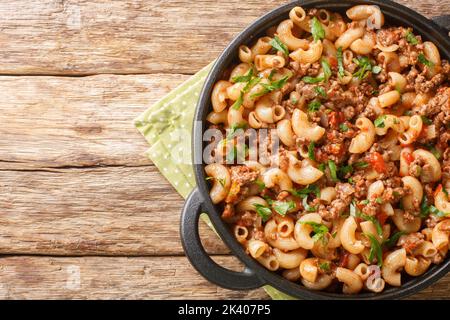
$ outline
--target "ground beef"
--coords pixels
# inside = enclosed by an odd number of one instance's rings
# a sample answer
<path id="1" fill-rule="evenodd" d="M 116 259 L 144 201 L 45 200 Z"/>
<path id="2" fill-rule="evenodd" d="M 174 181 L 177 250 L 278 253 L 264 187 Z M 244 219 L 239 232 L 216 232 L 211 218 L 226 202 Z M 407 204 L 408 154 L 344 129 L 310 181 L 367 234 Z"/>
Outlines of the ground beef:
<path id="1" fill-rule="evenodd" d="M 427 81 L 425 75 L 418 75 L 415 81 L 415 88 L 416 92 L 421 93 L 431 93 L 437 90 L 438 87 L 444 82 L 446 78 L 444 74 L 438 73 L 429 80 Z"/>
<path id="2" fill-rule="evenodd" d="M 241 186 L 245 185 L 256 180 L 258 177 L 259 173 L 246 166 L 232 166 L 230 170 L 231 172 L 231 178 L 232 182 L 235 182 Z"/>
<path id="3" fill-rule="evenodd" d="M 416 77 L 417 78 L 419 74 L 419 71 L 414 67 L 412 67 L 408 74 L 406 76 L 407 86 L 406 84 L 405 90 L 410 91 L 415 90 Z"/>
<path id="4" fill-rule="evenodd" d="M 326 220 L 335 219 L 345 212 L 349 206 L 352 200 L 352 196 L 355 192 L 355 188 L 351 184 L 347 183 L 337 183 L 336 187 L 337 195 L 337 199 L 333 200 L 329 207 L 325 210 L 318 213 Z"/>
<path id="5" fill-rule="evenodd" d="M 377 42 L 384 46 L 389 46 L 398 43 L 403 34 L 403 28 L 399 28 L 395 27 L 395 28 L 382 29 L 377 32 Z"/>
<path id="6" fill-rule="evenodd" d="M 305 84 L 304 82 L 300 82 L 296 87 L 296 91 L 304 98 L 308 100 L 311 100 L 315 98 L 316 97 L 316 93 L 314 89 L 317 86 L 309 84 Z"/>
<path id="7" fill-rule="evenodd" d="M 222 215 L 222 219 L 227 220 L 234 216 L 235 212 L 234 207 L 233 205 L 228 203 L 228 204 L 225 205 Z"/>
<path id="8" fill-rule="evenodd" d="M 410 254 L 422 243 L 424 242 L 424 236 L 422 233 L 416 232 L 417 233 L 412 233 L 401 237 L 398 243 L 401 247 L 402 247 Z"/>

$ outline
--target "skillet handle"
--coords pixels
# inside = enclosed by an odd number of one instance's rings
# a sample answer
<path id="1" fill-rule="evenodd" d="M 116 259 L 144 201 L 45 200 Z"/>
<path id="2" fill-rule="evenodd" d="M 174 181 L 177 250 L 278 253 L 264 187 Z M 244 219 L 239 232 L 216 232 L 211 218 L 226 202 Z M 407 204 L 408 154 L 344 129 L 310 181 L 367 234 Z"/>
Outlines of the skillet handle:
<path id="1" fill-rule="evenodd" d="M 448 33 L 450 32 L 450 15 L 443 15 L 441 16 L 433 17 L 432 20 L 441 27 Z"/>
<path id="2" fill-rule="evenodd" d="M 251 270 L 246 269 L 242 272 L 233 271 L 226 269 L 219 265 L 211 259 L 203 247 L 199 235 L 198 226 L 200 214 L 202 213 L 202 204 L 203 200 L 199 190 L 197 188 L 190 194 L 182 211 L 180 231 L 182 244 L 185 252 L 190 262 L 197 271 L 205 278 L 211 282 L 224 288 L 235 290 L 246 290 L 259 288 L 265 284 L 262 280 L 257 277 Z"/>

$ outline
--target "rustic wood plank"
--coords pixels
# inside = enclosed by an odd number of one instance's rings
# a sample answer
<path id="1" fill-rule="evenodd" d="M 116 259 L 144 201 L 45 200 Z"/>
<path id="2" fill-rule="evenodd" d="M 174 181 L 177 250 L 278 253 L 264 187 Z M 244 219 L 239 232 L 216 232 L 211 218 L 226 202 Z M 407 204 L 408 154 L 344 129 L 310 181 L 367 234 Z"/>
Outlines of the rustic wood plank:
<path id="1" fill-rule="evenodd" d="M 148 257 L 144 258 L 108 257 L 85 257 L 75 258 L 35 257 L 22 256 L 0 258 L 0 299 L 184 299 L 188 297 L 192 299 L 265 299 L 269 298 L 263 289 L 248 291 L 233 291 L 224 289 L 210 283 L 199 275 L 189 264 L 185 257 Z M 412 297 L 412 299 L 442 299 L 449 298 L 450 275 L 433 286 Z M 214 257 L 217 262 L 234 270 L 242 270 L 242 266 L 234 257 L 228 256 Z"/>
<path id="2" fill-rule="evenodd" d="M 154 167 L 107 167 L 92 169 L 55 169 L 47 171 L 0 171 L 0 254 L 73 255 L 181 255 L 183 252 L 179 238 L 179 224 L 180 214 L 184 201 Z M 206 249 L 211 253 L 222 254 L 229 252 L 221 241 L 203 222 L 200 227 Z"/>
<path id="3" fill-rule="evenodd" d="M 133 0 L 114 1 L 104 0 L 72 0 L 68 1 L 52 0 L 35 0 L 31 1 L 12 0 L 0 2 L 0 30 L 0 42 L 2 46 L 0 53 L 0 74 L 53 74 L 80 75 L 104 73 L 153 73 L 157 72 L 193 74 L 214 59 L 225 48 L 226 44 L 246 26 L 263 14 L 286 2 L 282 0 L 217 1 L 209 0 L 189 1 L 185 0 L 155 1 Z M 436 2 L 432 0 L 398 0 L 428 17 L 450 12 L 447 1 Z"/>
<path id="4" fill-rule="evenodd" d="M 187 79 L 187 76 L 154 74 L 126 76 L 104 75 L 85 77 L 24 77 L 6 76 L 0 77 L 0 91 L 2 95 L 0 102 L 0 137 L 0 169 L 13 169 L 76 166 L 117 165 L 137 166 L 151 164 L 144 154 L 148 147 L 147 143 L 134 127 L 133 119 L 168 92 Z"/>
<path id="5" fill-rule="evenodd" d="M 223 289 L 211 284 L 195 272 L 185 257 L 162 257 L 140 258 L 113 257 L 109 258 L 101 257 L 64 258 L 44 257 L 10 257 L 0 258 L 0 299 L 184 299 L 188 297 L 192 299 L 253 299 L 268 298 L 263 289 L 254 291 L 234 291 Z M 233 268 L 238 268 L 239 264 L 233 257 L 218 257 L 217 261 L 222 264 L 229 265 Z"/>

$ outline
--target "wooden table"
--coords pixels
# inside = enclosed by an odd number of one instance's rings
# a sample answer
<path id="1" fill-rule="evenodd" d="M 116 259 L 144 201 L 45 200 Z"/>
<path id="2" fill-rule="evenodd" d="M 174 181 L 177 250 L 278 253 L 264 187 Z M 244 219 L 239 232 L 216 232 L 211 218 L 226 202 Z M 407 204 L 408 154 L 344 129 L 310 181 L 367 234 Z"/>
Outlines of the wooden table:
<path id="1" fill-rule="evenodd" d="M 262 289 L 245 292 L 229 291 L 210 284 L 196 273 L 184 257 L 178 234 L 180 212 L 184 201 L 144 155 L 148 145 L 133 127 L 132 120 L 149 106 L 216 57 L 230 40 L 248 24 L 267 11 L 285 2 L 280 0 L 258 1 L 225 1 L 63 0 L 8 0 L 0 2 L 0 252 L 0 298 L 127 299 L 207 298 L 222 299 L 239 298 L 264 299 L 268 297 Z M 238 271 L 242 267 L 210 229 L 202 223 L 201 230 L 205 246 L 215 260 Z M 400 0 L 428 17 L 450 12 L 449 0 Z M 414 298 L 449 298 L 450 275 L 439 283 L 419 294 Z"/>

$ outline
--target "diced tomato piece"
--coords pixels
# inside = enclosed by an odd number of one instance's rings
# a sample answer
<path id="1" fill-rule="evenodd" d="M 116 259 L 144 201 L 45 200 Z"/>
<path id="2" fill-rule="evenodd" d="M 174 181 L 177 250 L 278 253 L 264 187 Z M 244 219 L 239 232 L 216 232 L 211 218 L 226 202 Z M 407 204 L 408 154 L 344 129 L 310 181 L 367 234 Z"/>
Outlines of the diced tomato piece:
<path id="1" fill-rule="evenodd" d="M 377 217 L 377 218 L 381 225 L 384 225 L 388 217 L 388 215 L 384 212 L 379 212 L 376 217 Z"/>
<path id="2" fill-rule="evenodd" d="M 404 152 L 403 157 L 407 163 L 408 165 L 412 163 L 414 160 L 414 155 L 413 157 L 412 153 L 405 153 Z"/>
<path id="3" fill-rule="evenodd" d="M 387 169 L 386 168 L 386 164 L 382 156 L 378 152 L 374 152 L 370 154 L 368 161 L 372 166 L 378 173 L 385 173 Z"/>
<path id="4" fill-rule="evenodd" d="M 440 193 L 442 190 L 443 188 L 441 183 L 440 186 L 439 184 L 434 194 L 434 197 L 436 197 L 438 193 Z"/>
<path id="5" fill-rule="evenodd" d="M 328 61 L 331 67 L 333 68 L 337 68 L 338 64 L 338 61 L 336 57 L 332 56 L 328 58 Z"/>
<path id="6" fill-rule="evenodd" d="M 343 122 L 344 122 L 345 118 L 342 112 L 336 112 L 334 111 L 330 113 L 328 117 L 329 121 L 330 126 L 336 128 Z"/>
<path id="7" fill-rule="evenodd" d="M 348 251 L 344 251 L 344 252 L 341 256 L 340 258 L 339 265 L 340 266 L 344 268 L 346 268 L 348 265 L 350 253 Z"/>

